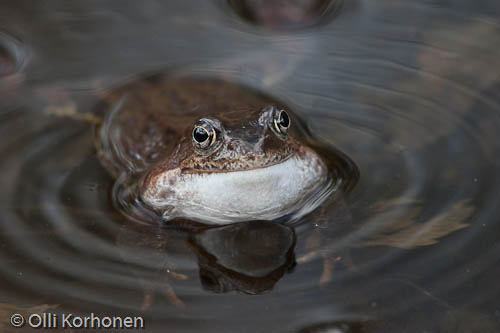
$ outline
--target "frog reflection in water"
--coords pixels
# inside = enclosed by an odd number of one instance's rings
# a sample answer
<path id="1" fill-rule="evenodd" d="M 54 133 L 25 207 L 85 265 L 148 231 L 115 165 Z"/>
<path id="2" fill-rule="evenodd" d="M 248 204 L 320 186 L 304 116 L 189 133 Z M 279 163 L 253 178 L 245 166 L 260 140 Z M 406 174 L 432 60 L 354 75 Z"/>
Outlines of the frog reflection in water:
<path id="1" fill-rule="evenodd" d="M 112 93 L 106 100 L 111 111 L 98 132 L 99 155 L 105 166 L 117 176 L 135 177 L 140 199 L 149 207 L 163 215 L 166 220 L 182 217 L 208 224 L 223 224 L 253 220 L 274 220 L 285 216 L 288 221 L 296 220 L 313 210 L 341 183 L 341 179 L 314 150 L 307 145 L 306 129 L 300 119 L 285 106 L 262 94 L 225 81 L 181 78 L 165 80 L 155 78 L 132 83 Z"/>

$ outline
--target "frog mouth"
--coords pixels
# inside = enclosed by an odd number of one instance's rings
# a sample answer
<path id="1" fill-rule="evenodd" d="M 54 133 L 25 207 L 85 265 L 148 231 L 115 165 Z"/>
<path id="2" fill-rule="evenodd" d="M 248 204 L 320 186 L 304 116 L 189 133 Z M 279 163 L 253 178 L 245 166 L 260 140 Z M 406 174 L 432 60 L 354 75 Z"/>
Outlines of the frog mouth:
<path id="1" fill-rule="evenodd" d="M 182 172 L 187 174 L 206 173 L 217 173 L 240 172 L 264 168 L 270 167 L 282 163 L 295 156 L 295 153 L 284 155 L 280 155 L 256 157 L 249 159 L 242 159 L 234 160 L 222 159 L 209 162 L 202 164 L 195 164 L 192 166 L 182 167 Z"/>
<path id="2" fill-rule="evenodd" d="M 211 159 L 199 159 L 195 158 L 183 161 L 180 165 L 181 171 L 188 174 L 205 173 L 215 173 L 238 172 L 264 168 L 273 166 L 284 162 L 303 152 L 304 147 L 297 147 L 297 149 L 291 149 L 289 148 L 279 154 L 274 153 L 254 155 L 236 156 L 226 155 Z"/>

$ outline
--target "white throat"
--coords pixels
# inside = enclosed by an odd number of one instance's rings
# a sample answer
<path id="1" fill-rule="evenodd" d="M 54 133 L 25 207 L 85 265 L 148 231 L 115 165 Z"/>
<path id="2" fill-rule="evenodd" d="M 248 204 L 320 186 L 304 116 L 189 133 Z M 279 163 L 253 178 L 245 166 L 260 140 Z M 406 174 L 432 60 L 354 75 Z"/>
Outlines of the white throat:
<path id="1" fill-rule="evenodd" d="M 171 170 L 159 175 L 153 187 L 148 188 L 142 195 L 143 201 L 154 208 L 165 209 L 165 218 L 183 217 L 211 224 L 223 224 L 253 220 L 271 220 L 300 210 L 302 215 L 308 213 L 323 201 L 325 194 L 322 200 L 315 200 L 315 206 L 302 210 L 300 206 L 316 191 L 323 189 L 327 182 L 327 170 L 325 165 L 314 151 L 306 148 L 301 152 L 296 154 L 281 163 L 267 167 L 242 171 L 213 173 L 194 173 L 182 174 L 179 168 Z"/>

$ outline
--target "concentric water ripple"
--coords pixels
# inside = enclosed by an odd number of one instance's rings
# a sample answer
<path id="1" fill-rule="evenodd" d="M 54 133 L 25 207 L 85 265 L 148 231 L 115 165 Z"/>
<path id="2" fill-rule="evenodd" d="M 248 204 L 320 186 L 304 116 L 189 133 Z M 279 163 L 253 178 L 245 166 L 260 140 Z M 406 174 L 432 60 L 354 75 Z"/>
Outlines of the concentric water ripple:
<path id="1" fill-rule="evenodd" d="M 52 70 L 62 64 L 60 72 L 19 85 L 9 85 L 10 92 L 0 98 L 0 250 L 1 303 L 26 308 L 48 304 L 63 312 L 145 315 L 149 330 L 160 330 L 166 327 L 179 331 L 293 331 L 316 332 L 328 329 L 361 332 L 495 332 L 499 331 L 500 225 L 498 220 L 500 148 L 500 64 L 498 4 L 484 0 L 473 5 L 402 1 L 360 2 L 359 7 L 319 28 L 300 35 L 261 36 L 228 29 L 227 16 L 218 6 L 204 5 L 202 14 L 197 5 L 142 4 L 142 8 L 108 9 L 115 21 L 129 23 L 132 36 L 142 35 L 143 55 L 132 52 L 136 47 L 129 37 L 100 31 L 97 40 L 93 34 L 106 11 L 93 12 L 90 8 L 58 8 L 53 16 L 39 15 L 56 27 L 61 17 L 83 12 L 70 31 L 80 32 L 74 42 L 63 35 L 37 36 L 34 29 L 26 29 L 29 42 L 47 40 L 33 47 Z M 187 224 L 170 225 L 139 223 L 124 216 L 112 205 L 113 180 L 96 159 L 93 128 L 100 118 L 90 113 L 103 89 L 109 89 L 126 76 L 149 70 L 152 65 L 160 67 L 183 64 L 188 70 L 240 80 L 288 103 L 304 117 L 312 133 L 346 153 L 360 169 L 360 178 L 353 191 L 322 214 L 308 216 L 297 226 L 254 222 L 250 224 L 207 229 Z M 110 72 L 119 76 L 110 80 L 107 73 L 89 78 L 112 55 L 111 46 L 130 56 L 110 61 Z M 43 48 L 62 44 L 66 47 L 62 56 Z M 21 5 L 16 11 L 17 31 L 24 25 Z M 158 51 L 168 42 L 176 46 L 172 53 Z M 196 26 L 170 16 L 180 12 Z M 85 29 L 85 14 L 92 18 L 93 29 Z M 91 48 L 103 52 L 90 58 Z M 133 61 L 133 74 L 124 69 Z M 201 43 L 187 43 L 186 35 Z"/>
<path id="2" fill-rule="evenodd" d="M 25 79 L 22 71 L 27 64 L 28 60 L 28 55 L 25 47 L 21 41 L 7 33 L 0 30 L 0 92 L 6 93 L 7 91 L 12 89 L 21 83 Z"/>

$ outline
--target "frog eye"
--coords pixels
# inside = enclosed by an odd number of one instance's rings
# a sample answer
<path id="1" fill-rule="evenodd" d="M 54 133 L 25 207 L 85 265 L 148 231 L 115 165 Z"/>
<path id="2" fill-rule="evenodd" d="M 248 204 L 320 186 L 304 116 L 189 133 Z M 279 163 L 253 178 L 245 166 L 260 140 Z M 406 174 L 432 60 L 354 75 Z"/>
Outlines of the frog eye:
<path id="1" fill-rule="evenodd" d="M 274 128 L 279 134 L 286 135 L 291 123 L 290 118 L 288 114 L 285 110 L 281 110 L 275 109 L 273 113 L 273 122 Z"/>
<path id="2" fill-rule="evenodd" d="M 192 134 L 193 145 L 198 148 L 202 149 L 206 149 L 215 144 L 217 137 L 216 131 L 213 126 L 209 122 L 205 122 L 201 120 L 196 123 L 194 128 Z"/>

